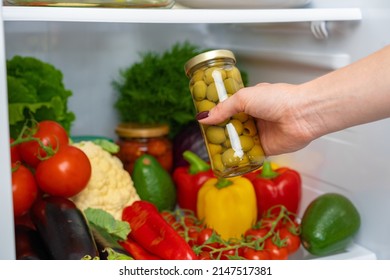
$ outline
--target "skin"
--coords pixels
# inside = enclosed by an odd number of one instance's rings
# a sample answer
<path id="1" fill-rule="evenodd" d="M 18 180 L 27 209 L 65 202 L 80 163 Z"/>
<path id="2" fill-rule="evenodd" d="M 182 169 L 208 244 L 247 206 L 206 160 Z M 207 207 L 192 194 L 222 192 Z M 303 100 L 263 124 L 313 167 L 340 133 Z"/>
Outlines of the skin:
<path id="1" fill-rule="evenodd" d="M 197 116 L 198 121 L 203 124 L 216 124 L 239 112 L 244 112 L 255 117 L 263 149 L 268 156 L 292 152 L 304 148 L 312 141 L 326 134 L 357 125 L 371 122 L 390 117 L 390 45 L 374 53 L 345 67 L 339 69 L 302 84 L 297 85 L 282 83 L 271 84 L 267 83 L 261 83 L 254 86 L 241 89 L 228 99 L 220 103 L 208 112 Z"/>

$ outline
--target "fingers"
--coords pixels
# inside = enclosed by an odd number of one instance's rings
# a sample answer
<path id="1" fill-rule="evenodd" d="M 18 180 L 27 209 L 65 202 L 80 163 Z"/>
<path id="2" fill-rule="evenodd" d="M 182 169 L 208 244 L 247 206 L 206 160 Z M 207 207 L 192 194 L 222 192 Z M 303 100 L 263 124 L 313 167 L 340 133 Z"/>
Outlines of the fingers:
<path id="1" fill-rule="evenodd" d="M 202 112 L 196 115 L 196 119 L 202 124 L 217 124 L 223 122 L 227 119 L 235 114 L 243 111 L 242 107 L 238 101 L 235 94 L 229 98 L 224 101 L 219 103 L 213 108 L 209 111 Z"/>

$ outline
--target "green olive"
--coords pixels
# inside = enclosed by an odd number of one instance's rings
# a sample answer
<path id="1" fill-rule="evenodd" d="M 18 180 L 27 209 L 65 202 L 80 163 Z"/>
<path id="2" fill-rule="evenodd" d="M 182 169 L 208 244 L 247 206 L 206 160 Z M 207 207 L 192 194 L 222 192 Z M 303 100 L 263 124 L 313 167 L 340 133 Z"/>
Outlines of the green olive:
<path id="1" fill-rule="evenodd" d="M 238 83 L 242 83 L 242 80 L 240 72 L 237 67 L 233 67 L 229 70 L 226 70 L 226 73 L 228 78 L 232 78 L 238 82 Z"/>
<path id="2" fill-rule="evenodd" d="M 216 104 L 206 99 L 203 100 L 197 103 L 197 106 L 198 112 L 209 111 L 214 107 L 216 106 Z"/>
<path id="3" fill-rule="evenodd" d="M 244 127 L 242 123 L 238 120 L 236 119 L 232 119 L 230 122 L 234 127 L 238 135 L 241 135 L 243 133 Z M 227 136 L 229 136 L 227 128 L 225 128 L 225 132 Z"/>
<path id="4" fill-rule="evenodd" d="M 217 154 L 220 154 L 221 153 L 223 149 L 221 145 L 220 145 L 209 143 L 208 146 L 210 155 L 213 156 Z"/>
<path id="5" fill-rule="evenodd" d="M 255 162 L 263 162 L 265 157 L 264 152 L 260 145 L 254 145 L 252 149 L 249 151 L 247 153 L 248 156 L 250 161 Z"/>
<path id="6" fill-rule="evenodd" d="M 203 81 L 197 81 L 194 85 L 192 89 L 193 97 L 195 100 L 200 101 L 204 99 L 205 99 L 207 90 L 207 86 L 205 82 Z"/>
<path id="7" fill-rule="evenodd" d="M 210 84 L 207 87 L 206 93 L 207 99 L 213 102 L 215 102 L 219 101 L 219 98 L 218 93 L 216 89 L 215 83 L 214 82 Z"/>
<path id="8" fill-rule="evenodd" d="M 230 120 L 231 119 L 228 119 L 223 122 L 221 123 L 216 124 L 219 126 L 224 127 L 228 124 L 228 123 Z"/>
<path id="9" fill-rule="evenodd" d="M 205 134 L 208 141 L 209 142 L 213 144 L 221 144 L 226 141 L 226 137 L 224 131 L 225 130 L 221 127 L 215 126 L 211 126 L 206 130 Z"/>
<path id="10" fill-rule="evenodd" d="M 252 149 L 255 144 L 255 143 L 252 137 L 251 136 L 241 135 L 240 137 L 240 141 L 243 151 L 246 152 Z"/>
<path id="11" fill-rule="evenodd" d="M 238 82 L 234 79 L 232 78 L 228 78 L 224 80 L 224 85 L 226 89 L 227 94 L 233 94 L 240 89 Z"/>
<path id="12" fill-rule="evenodd" d="M 225 168 L 225 167 L 222 162 L 222 159 L 221 154 L 214 154 L 216 155 L 212 156 L 211 161 L 212 159 L 212 164 L 213 170 L 215 170 L 220 172 L 224 172 Z"/>
<path id="13" fill-rule="evenodd" d="M 257 135 L 257 130 L 256 125 L 253 119 L 251 118 L 249 118 L 245 123 L 244 121 L 243 126 L 244 128 L 243 133 L 244 135 L 253 136 Z"/>
<path id="14" fill-rule="evenodd" d="M 219 71 L 221 74 L 221 76 L 222 80 L 226 79 L 226 72 L 223 70 L 219 68 L 215 67 L 211 67 L 211 68 L 206 69 L 204 73 L 204 80 L 208 85 L 214 82 L 213 72 L 215 71 Z"/>
<path id="15" fill-rule="evenodd" d="M 237 166 L 240 164 L 241 158 L 236 155 L 235 151 L 231 148 L 228 148 L 222 155 L 222 163 L 227 167 L 232 167 Z"/>
<path id="16" fill-rule="evenodd" d="M 201 69 L 199 70 L 197 70 L 193 75 L 191 80 L 195 83 L 198 81 L 203 81 L 204 73 L 205 72 Z"/>
<path id="17" fill-rule="evenodd" d="M 226 139 L 226 140 L 223 144 L 223 146 L 227 148 L 231 148 L 231 143 L 230 139 Z"/>
<path id="18" fill-rule="evenodd" d="M 248 164 L 249 164 L 250 160 L 249 162 L 249 158 L 245 153 L 241 159 L 239 166 L 244 166 Z"/>
<path id="19" fill-rule="evenodd" d="M 238 113 L 232 116 L 233 119 L 236 119 L 243 123 L 248 120 L 249 116 L 250 115 L 245 114 L 247 113 L 241 112 L 239 113 Z"/>

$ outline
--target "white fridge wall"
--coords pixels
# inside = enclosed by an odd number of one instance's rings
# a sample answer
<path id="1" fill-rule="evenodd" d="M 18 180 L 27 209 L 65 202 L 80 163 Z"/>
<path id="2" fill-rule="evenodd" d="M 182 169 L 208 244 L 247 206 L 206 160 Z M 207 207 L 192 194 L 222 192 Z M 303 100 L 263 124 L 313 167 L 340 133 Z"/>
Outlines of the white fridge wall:
<path id="1" fill-rule="evenodd" d="M 329 36 L 328 40 L 318 40 L 310 33 L 310 24 L 306 23 L 262 25 L 176 24 L 65 23 L 49 22 L 5 22 L 6 52 L 8 59 L 15 55 L 30 55 L 52 63 L 63 72 L 65 84 L 74 94 L 69 103 L 69 108 L 77 114 L 77 120 L 73 128 L 73 134 L 97 134 L 115 138 L 114 128 L 118 121 L 113 105 L 116 99 L 111 86 L 112 80 L 118 78 L 118 71 L 139 60 L 139 53 L 150 50 L 163 51 L 178 41 L 188 40 L 200 46 L 218 47 L 228 47 L 236 52 L 240 67 L 248 72 L 251 85 L 263 81 L 300 83 L 337 68 L 331 63 L 323 63 L 323 59 L 334 59 L 339 66 L 356 60 L 376 50 L 390 42 L 390 34 L 387 29 L 390 24 L 390 2 L 386 0 L 367 1 L 314 0 L 312 7 L 362 7 L 363 17 L 362 22 L 342 23 L 328 23 Z M 390 193 L 390 166 L 387 159 L 390 154 L 390 120 L 386 120 L 356 127 L 318 139 L 301 151 L 291 154 L 274 158 L 275 161 L 293 167 L 302 172 L 305 184 L 321 192 L 336 191 L 347 195 L 357 206 L 362 216 L 362 227 L 355 242 L 374 252 L 378 258 L 390 259 L 390 243 L 387 238 L 390 231 L 390 220 L 385 217 L 390 211 L 388 200 Z M 303 55 L 318 57 L 319 63 L 296 63 L 293 58 Z M 302 208 L 303 210 L 314 196 L 305 196 Z M 276 60 L 275 57 L 288 58 Z"/>

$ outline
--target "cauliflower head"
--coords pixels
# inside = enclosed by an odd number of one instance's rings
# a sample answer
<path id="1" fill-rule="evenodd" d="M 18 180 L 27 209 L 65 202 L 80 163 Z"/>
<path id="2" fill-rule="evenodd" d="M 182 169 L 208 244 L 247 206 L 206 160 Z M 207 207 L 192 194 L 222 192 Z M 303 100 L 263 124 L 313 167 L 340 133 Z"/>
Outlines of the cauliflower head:
<path id="1" fill-rule="evenodd" d="M 123 167 L 122 163 L 119 159 L 108 152 L 98 145 L 90 141 L 84 141 L 72 144 L 79 148 L 86 154 L 90 161 L 92 168 L 92 172 L 90 180 L 85 189 L 73 197 L 71 198 L 80 210 L 84 210 L 88 208 L 96 208 L 104 210 L 111 214 L 115 219 L 122 220 L 122 212 L 125 207 L 130 205 L 135 201 L 140 199 L 137 193 L 130 175 Z"/>

